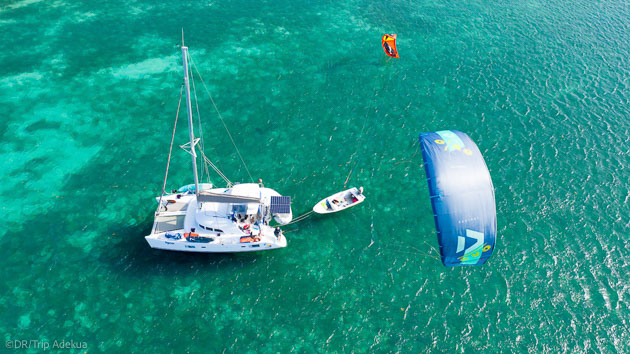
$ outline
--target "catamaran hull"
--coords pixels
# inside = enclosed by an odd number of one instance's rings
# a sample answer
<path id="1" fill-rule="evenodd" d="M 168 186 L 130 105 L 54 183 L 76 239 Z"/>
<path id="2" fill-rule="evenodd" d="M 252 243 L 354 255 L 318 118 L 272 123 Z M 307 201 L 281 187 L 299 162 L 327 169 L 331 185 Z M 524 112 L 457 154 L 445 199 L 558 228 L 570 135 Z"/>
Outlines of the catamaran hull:
<path id="1" fill-rule="evenodd" d="M 202 159 L 206 164 L 206 174 L 208 163 L 223 177 L 228 184 L 227 188 L 216 188 L 210 183 L 199 183 L 197 163 L 196 145 L 201 141 L 200 148 L 204 141 L 194 137 L 192 109 L 189 80 L 188 47 L 184 46 L 182 40 L 182 62 L 184 78 L 185 104 L 187 115 L 190 141 L 181 147 L 191 155 L 194 183 L 182 187 L 171 194 L 164 195 L 171 156 L 170 152 L 161 196 L 157 198 L 158 204 L 151 234 L 145 237 L 150 246 L 155 249 L 183 252 L 218 253 L 252 252 L 268 250 L 286 247 L 286 241 L 279 227 L 272 227 L 269 223 L 273 214 L 281 213 L 278 217 L 283 224 L 291 221 L 290 197 L 280 195 L 272 189 L 263 187 L 262 180 L 257 183 L 232 184 L 207 158 L 201 150 Z"/>
<path id="2" fill-rule="evenodd" d="M 210 253 L 226 253 L 249 252 L 256 252 L 283 248 L 287 246 L 286 238 L 282 236 L 274 243 L 262 241 L 258 242 L 233 244 L 209 244 L 174 241 L 169 241 L 155 238 L 151 236 L 147 236 L 145 237 L 151 248 L 163 250 L 183 252 Z"/>

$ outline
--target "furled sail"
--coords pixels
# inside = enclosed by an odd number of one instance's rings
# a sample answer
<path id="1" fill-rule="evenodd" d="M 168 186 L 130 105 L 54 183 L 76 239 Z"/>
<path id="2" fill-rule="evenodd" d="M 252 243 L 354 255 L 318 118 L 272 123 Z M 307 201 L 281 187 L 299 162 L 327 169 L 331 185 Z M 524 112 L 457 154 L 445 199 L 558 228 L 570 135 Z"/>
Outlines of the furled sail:
<path id="1" fill-rule="evenodd" d="M 244 196 L 225 194 L 214 193 L 205 191 L 201 191 L 198 196 L 197 201 L 206 203 L 210 202 L 217 203 L 233 203 L 238 204 L 257 203 L 261 203 L 259 198 Z"/>

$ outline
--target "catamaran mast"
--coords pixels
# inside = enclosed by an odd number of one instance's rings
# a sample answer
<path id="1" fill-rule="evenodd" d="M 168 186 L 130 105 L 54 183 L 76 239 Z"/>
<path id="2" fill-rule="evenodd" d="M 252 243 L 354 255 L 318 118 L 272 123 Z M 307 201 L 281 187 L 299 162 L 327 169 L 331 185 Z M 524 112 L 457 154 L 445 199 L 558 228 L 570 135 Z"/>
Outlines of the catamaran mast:
<path id="1" fill-rule="evenodd" d="M 190 140 L 190 152 L 192 156 L 192 164 L 194 176 L 195 188 L 195 194 L 199 197 L 199 188 L 197 168 L 196 159 L 197 156 L 195 150 L 195 141 L 193 129 L 193 123 L 192 112 L 189 83 L 188 64 L 187 58 L 188 56 L 188 48 L 182 45 L 182 54 L 184 73 L 184 83 L 186 95 L 186 103 L 188 119 L 189 130 Z"/>

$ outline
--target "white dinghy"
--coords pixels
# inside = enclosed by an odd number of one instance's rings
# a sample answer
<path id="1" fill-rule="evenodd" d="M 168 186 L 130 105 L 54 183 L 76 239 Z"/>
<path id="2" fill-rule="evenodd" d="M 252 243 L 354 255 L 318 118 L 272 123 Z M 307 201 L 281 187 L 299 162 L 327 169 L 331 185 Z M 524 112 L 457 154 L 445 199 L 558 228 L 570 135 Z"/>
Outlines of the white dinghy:
<path id="1" fill-rule="evenodd" d="M 313 208 L 314 213 L 325 214 L 338 212 L 357 205 L 361 203 L 365 200 L 365 196 L 363 194 L 363 187 L 358 188 L 353 188 L 333 194 L 317 203 Z"/>

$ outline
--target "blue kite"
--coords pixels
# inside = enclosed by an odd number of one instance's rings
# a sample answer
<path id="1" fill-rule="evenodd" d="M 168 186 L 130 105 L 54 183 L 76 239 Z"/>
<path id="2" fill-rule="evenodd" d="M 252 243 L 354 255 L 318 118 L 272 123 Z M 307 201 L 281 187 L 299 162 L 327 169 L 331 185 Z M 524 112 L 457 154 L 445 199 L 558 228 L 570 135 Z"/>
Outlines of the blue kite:
<path id="1" fill-rule="evenodd" d="M 442 263 L 447 267 L 484 264 L 494 251 L 497 230 L 495 196 L 490 174 L 483 158 L 477 146 L 466 134 L 455 130 L 442 131 L 423 133 L 419 136 L 435 222 Z"/>

